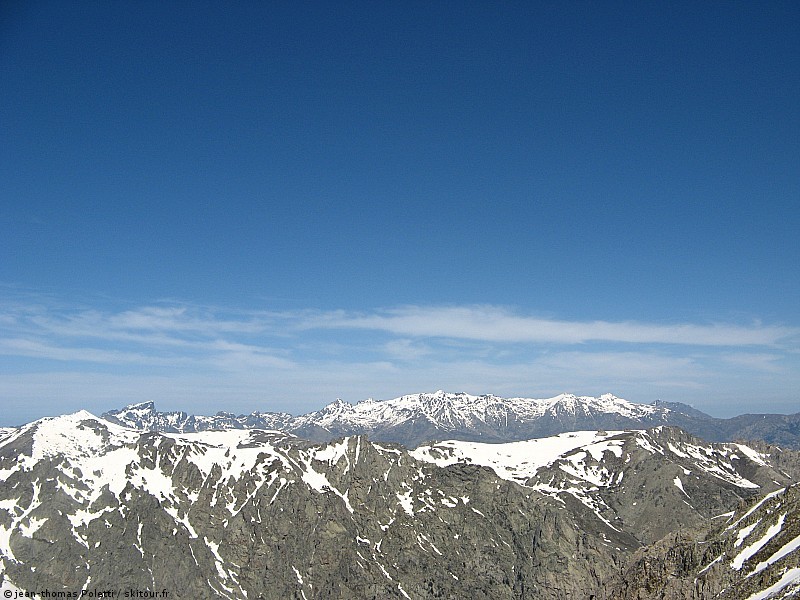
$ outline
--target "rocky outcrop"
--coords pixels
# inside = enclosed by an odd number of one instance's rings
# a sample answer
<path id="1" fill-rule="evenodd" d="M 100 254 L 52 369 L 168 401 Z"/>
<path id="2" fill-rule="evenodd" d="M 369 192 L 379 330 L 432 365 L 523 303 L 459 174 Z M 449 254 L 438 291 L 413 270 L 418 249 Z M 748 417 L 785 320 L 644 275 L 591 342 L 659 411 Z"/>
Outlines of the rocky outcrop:
<path id="1" fill-rule="evenodd" d="M 702 600 L 710 598 L 732 600 L 800 597 L 800 484 L 793 484 L 716 521 L 705 533 L 695 536 L 673 534 L 650 546 L 642 548 L 634 553 L 625 569 L 604 583 L 600 588 L 607 597 L 622 600 Z"/>

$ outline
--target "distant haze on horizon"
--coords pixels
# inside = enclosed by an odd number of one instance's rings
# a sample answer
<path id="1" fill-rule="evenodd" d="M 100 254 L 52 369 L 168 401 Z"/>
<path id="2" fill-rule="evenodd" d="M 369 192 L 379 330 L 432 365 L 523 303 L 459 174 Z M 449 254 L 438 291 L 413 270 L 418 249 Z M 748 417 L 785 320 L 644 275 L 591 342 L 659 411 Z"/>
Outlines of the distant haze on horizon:
<path id="1" fill-rule="evenodd" d="M 595 396 L 608 392 L 634 402 L 677 401 L 722 418 L 748 412 L 798 412 L 800 403 L 800 3 L 723 4 L 437 3 L 67 3 L 6 3 L 0 10 L 0 322 L 0 427 L 85 408 L 96 413 L 152 399 L 160 410 L 307 413 L 340 397 L 350 402 L 435 390 L 543 398 L 564 392 Z"/>

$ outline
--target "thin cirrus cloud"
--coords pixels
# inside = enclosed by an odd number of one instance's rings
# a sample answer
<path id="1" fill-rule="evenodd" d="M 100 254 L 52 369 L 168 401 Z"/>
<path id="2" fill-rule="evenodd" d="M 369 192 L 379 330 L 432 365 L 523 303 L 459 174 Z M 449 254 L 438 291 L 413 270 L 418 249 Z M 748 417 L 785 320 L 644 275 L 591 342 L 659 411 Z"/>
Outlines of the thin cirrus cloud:
<path id="1" fill-rule="evenodd" d="M 190 306 L 172 307 L 147 307 L 119 312 L 105 312 L 94 309 L 50 308 L 38 304 L 25 307 L 6 307 L 0 317 L 0 355 L 78 363 L 161 366 L 181 368 L 196 367 L 221 369 L 251 367 L 290 368 L 295 364 L 286 357 L 287 350 L 245 339 L 263 331 L 264 326 L 256 323 L 253 313 L 235 319 L 221 317 L 215 312 Z"/>
<path id="2" fill-rule="evenodd" d="M 216 311 L 188 306 L 169 307 L 147 306 L 134 310 L 128 310 L 117 313 L 104 312 L 93 309 L 68 311 L 38 310 L 19 315 L 18 322 L 28 324 L 57 335 L 95 337 L 124 341 L 147 341 L 166 344 L 174 344 L 182 342 L 179 336 L 191 336 L 210 337 L 222 335 L 257 333 L 264 327 L 254 317 L 255 313 L 249 313 L 236 319 L 220 317 Z"/>
<path id="3" fill-rule="evenodd" d="M 357 331 L 382 333 L 383 340 L 367 340 L 359 350 L 388 359 L 424 359 L 445 349 L 451 357 L 463 352 L 462 358 L 485 356 L 486 343 L 495 347 L 494 357 L 507 356 L 512 361 L 519 345 L 531 348 L 550 346 L 578 347 L 589 342 L 612 344 L 626 344 L 633 348 L 652 348 L 661 346 L 718 347 L 729 350 L 730 362 L 746 363 L 751 359 L 760 364 L 771 366 L 784 351 L 794 351 L 800 330 L 794 327 L 755 324 L 748 326 L 728 324 L 658 324 L 634 322 L 569 321 L 521 315 L 504 308 L 489 306 L 463 306 L 441 307 L 410 306 L 360 313 L 341 311 L 300 311 L 277 313 L 262 311 L 230 311 L 189 305 L 171 306 L 149 306 L 117 312 L 88 309 L 47 308 L 40 305 L 26 308 L 6 308 L 0 315 L 0 354 L 63 360 L 130 363 L 151 361 L 156 357 L 182 358 L 217 357 L 221 364 L 233 364 L 238 360 L 255 365 L 290 368 L 302 357 L 314 356 L 315 345 L 321 350 L 316 355 L 335 358 L 321 349 L 341 347 L 339 360 L 347 361 L 346 354 L 353 349 Z M 334 341 L 319 338 L 324 333 L 333 333 Z M 762 351 L 747 350 L 760 347 Z"/>
<path id="4" fill-rule="evenodd" d="M 477 340 L 490 342 L 576 344 L 594 341 L 640 344 L 675 344 L 695 346 L 774 346 L 800 334 L 800 329 L 781 326 L 713 324 L 709 325 L 687 324 L 664 325 L 633 322 L 585 321 L 569 321 L 521 316 L 502 308 L 491 306 L 463 307 L 441 307 L 407 306 L 373 313 L 359 314 L 347 313 L 343 311 L 324 313 L 308 320 L 306 327 L 377 330 L 398 335 L 414 337 L 434 337 Z"/>
<path id="5" fill-rule="evenodd" d="M 164 363 L 163 359 L 145 354 L 123 351 L 71 346 L 57 346 L 37 340 L 18 338 L 2 338 L 0 342 L 0 355 L 13 356 L 37 359 L 47 359 L 59 361 L 88 362 L 102 364 L 126 364 L 145 363 L 149 364 Z"/>

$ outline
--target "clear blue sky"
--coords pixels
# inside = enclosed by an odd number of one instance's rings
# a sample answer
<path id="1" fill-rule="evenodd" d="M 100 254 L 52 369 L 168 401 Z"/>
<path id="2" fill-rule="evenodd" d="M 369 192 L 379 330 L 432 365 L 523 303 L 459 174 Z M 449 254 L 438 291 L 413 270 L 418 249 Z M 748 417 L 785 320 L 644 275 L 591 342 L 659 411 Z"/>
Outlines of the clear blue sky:
<path id="1" fill-rule="evenodd" d="M 0 425 L 83 408 L 97 412 L 152 398 L 161 409 L 307 412 L 339 397 L 352 401 L 437 389 L 543 397 L 564 391 L 595 395 L 610 391 L 633 401 L 681 400 L 720 417 L 742 412 L 794 412 L 800 409 L 800 8 L 797 2 L 746 3 L 320 2 L 6 2 L 0 13 Z"/>

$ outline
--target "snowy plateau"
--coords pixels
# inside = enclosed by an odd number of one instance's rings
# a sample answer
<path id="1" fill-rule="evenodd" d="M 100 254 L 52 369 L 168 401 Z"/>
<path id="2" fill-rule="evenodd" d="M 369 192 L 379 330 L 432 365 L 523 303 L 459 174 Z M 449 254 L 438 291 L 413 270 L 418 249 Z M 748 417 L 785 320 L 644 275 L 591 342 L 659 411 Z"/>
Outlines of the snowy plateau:
<path id="1" fill-rule="evenodd" d="M 638 405 L 609 395 L 594 398 L 565 395 L 546 400 L 514 399 L 439 392 L 350 405 L 340 401 L 300 418 L 278 413 L 203 417 L 157 412 L 151 402 L 96 416 L 84 411 L 0 430 L 0 589 L 13 593 L 148 590 L 167 591 L 170 598 L 317 599 L 367 598 L 698 599 L 764 600 L 800 596 L 800 454 L 763 440 L 709 442 L 676 426 L 675 420 L 702 422 L 705 416 L 682 405 Z M 521 437 L 538 427 L 549 433 Z"/>

